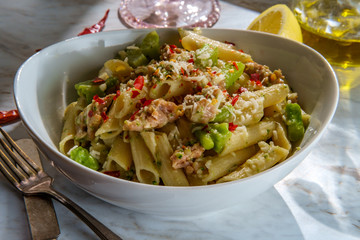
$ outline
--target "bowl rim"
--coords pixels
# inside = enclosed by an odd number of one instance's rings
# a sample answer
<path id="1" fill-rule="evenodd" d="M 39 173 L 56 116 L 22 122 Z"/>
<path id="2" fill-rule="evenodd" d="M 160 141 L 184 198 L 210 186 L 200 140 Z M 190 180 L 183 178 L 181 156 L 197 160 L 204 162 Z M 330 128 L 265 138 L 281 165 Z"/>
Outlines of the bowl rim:
<path id="1" fill-rule="evenodd" d="M 330 64 L 319 52 L 308 46 L 302 43 L 274 34 L 250 30 L 222 28 L 201 29 L 205 34 L 209 32 L 224 31 L 238 33 L 247 33 L 259 37 L 264 36 L 271 39 L 281 39 L 281 41 L 285 41 L 291 42 L 299 47 L 306 49 L 323 62 L 332 75 L 333 91 L 333 98 L 331 110 L 327 115 L 326 119 L 319 128 L 317 132 L 317 135 L 310 139 L 301 149 L 297 151 L 291 156 L 284 161 L 275 165 L 274 166 L 255 175 L 233 181 L 216 184 L 193 186 L 176 186 L 154 185 L 131 181 L 113 177 L 91 169 L 84 166 L 74 161 L 61 153 L 57 147 L 52 144 L 50 144 L 40 135 L 34 130 L 34 123 L 30 122 L 23 112 L 21 101 L 21 96 L 18 95 L 18 92 L 21 87 L 22 72 L 27 64 L 43 54 L 47 51 L 72 41 L 80 41 L 83 39 L 99 38 L 99 39 L 123 32 L 128 32 L 137 31 L 145 34 L 153 30 L 166 32 L 178 30 L 175 28 L 165 28 L 159 29 L 147 28 L 145 29 L 125 29 L 113 30 L 73 37 L 57 42 L 46 47 L 29 57 L 19 68 L 14 79 L 14 95 L 15 103 L 19 112 L 22 122 L 32 138 L 36 139 L 39 144 L 44 147 L 63 160 L 91 174 L 95 174 L 98 177 L 115 182 L 134 185 L 140 187 L 145 187 L 160 191 L 166 191 L 170 189 L 183 190 L 189 191 L 193 190 L 217 188 L 223 186 L 227 186 L 244 183 L 260 177 L 270 172 L 283 167 L 293 162 L 295 157 L 300 154 L 308 154 L 315 143 L 319 141 L 328 125 L 331 121 L 336 111 L 339 100 L 339 84 L 334 70 Z M 54 166 L 64 174 L 56 165 Z M 300 162 L 304 159 L 299 159 L 298 162 Z"/>

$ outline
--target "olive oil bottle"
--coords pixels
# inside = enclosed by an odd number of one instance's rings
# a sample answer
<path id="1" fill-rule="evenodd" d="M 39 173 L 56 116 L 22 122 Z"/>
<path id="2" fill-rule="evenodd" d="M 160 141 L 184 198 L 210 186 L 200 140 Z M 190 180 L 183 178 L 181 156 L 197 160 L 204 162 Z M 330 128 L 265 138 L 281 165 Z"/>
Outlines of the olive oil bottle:
<path id="1" fill-rule="evenodd" d="M 295 0 L 292 7 L 295 15 L 301 25 L 303 33 L 303 42 L 316 50 L 324 56 L 334 68 L 338 76 L 341 89 L 350 89 L 360 85 L 360 0 Z"/>

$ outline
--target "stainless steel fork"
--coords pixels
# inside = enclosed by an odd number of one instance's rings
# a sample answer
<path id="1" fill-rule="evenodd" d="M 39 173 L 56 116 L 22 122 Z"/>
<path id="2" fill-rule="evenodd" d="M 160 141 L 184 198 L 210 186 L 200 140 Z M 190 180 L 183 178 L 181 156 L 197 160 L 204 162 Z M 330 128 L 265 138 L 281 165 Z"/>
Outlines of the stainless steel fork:
<path id="1" fill-rule="evenodd" d="M 112 240 L 123 240 L 104 225 L 97 220 L 91 215 L 79 206 L 62 194 L 53 189 L 52 185 L 53 179 L 36 165 L 18 146 L 10 136 L 0 126 L 0 131 L 4 138 L 0 138 L 0 142 L 3 148 L 2 150 L 0 147 L 0 170 L 13 185 L 21 192 L 25 195 L 39 195 L 43 194 L 48 195 L 61 203 L 69 209 L 94 231 L 101 239 Z"/>

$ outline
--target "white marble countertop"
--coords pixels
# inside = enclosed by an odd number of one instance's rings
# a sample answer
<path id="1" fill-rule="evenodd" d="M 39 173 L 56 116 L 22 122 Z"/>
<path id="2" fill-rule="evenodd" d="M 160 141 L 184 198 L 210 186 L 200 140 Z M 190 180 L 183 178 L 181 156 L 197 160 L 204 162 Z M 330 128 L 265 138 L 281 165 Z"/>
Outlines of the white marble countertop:
<path id="1" fill-rule="evenodd" d="M 288 240 L 296 239 L 337 240 L 360 239 L 360 123 L 360 78 L 356 87 L 346 91 L 341 91 L 339 106 L 332 122 L 315 149 L 294 171 L 268 191 L 245 205 L 239 205 L 223 211 L 200 217 L 190 217 L 186 219 L 174 219 L 140 214 L 113 206 L 89 195 L 77 187 L 55 170 L 45 161 L 45 168 L 55 179 L 55 188 L 68 196 L 126 240 L 158 239 L 172 239 L 176 240 L 189 239 L 207 240 L 246 239 L 265 239 Z M 126 28 L 118 19 L 117 12 L 119 1 L 113 0 L 57 0 L 53 1 L 33 0 L 0 0 L 0 110 L 8 110 L 16 108 L 12 97 L 13 88 L 13 79 L 19 66 L 38 49 L 43 48 L 56 42 L 75 36 L 85 27 L 90 26 L 100 19 L 108 8 L 110 12 L 104 31 Z M 0 239 L 31 239 L 22 197 L 0 174 Z M 220 21 L 213 27 L 244 29 L 259 13 L 250 9 L 264 10 L 270 3 L 287 1 L 263 1 L 241 0 L 237 1 L 221 1 L 222 11 Z M 98 239 L 95 235 L 76 217 L 63 206 L 54 202 L 61 229 L 60 239 Z M 15 139 L 29 137 L 20 122 L 4 127 Z"/>

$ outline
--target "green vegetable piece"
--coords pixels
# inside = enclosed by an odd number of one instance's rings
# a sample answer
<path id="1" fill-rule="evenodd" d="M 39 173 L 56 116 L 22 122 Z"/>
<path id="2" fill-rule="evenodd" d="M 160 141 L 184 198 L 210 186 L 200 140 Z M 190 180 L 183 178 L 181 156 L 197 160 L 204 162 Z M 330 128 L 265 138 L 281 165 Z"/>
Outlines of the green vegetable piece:
<path id="1" fill-rule="evenodd" d="M 140 48 L 143 54 L 148 57 L 152 59 L 157 59 L 160 55 L 160 45 L 159 36 L 156 31 L 151 31 L 153 32 L 148 33 L 143 40 L 140 46 Z"/>
<path id="2" fill-rule="evenodd" d="M 99 164 L 97 160 L 93 157 L 90 154 L 88 150 L 84 148 L 79 146 L 71 151 L 70 154 L 70 158 L 79 163 L 85 166 L 94 170 L 98 170 L 99 168 Z"/>
<path id="3" fill-rule="evenodd" d="M 230 138 L 232 134 L 231 133 L 228 129 L 229 126 L 228 123 L 221 123 L 219 124 L 211 124 L 207 125 L 207 128 L 204 128 L 200 130 L 197 130 L 194 132 L 195 136 L 203 147 L 207 150 L 209 150 L 213 149 L 215 152 L 220 153 L 223 149 L 225 145 Z"/>
<path id="4" fill-rule="evenodd" d="M 95 95 L 97 95 L 100 97 L 104 97 L 105 95 L 105 93 L 100 89 L 99 85 L 93 83 L 93 80 L 88 80 L 88 81 L 77 83 L 79 84 L 75 84 L 75 88 L 77 91 L 77 95 L 78 93 L 79 97 L 85 97 L 86 101 L 88 104 L 91 103 L 92 100 Z"/>
<path id="5" fill-rule="evenodd" d="M 103 84 L 95 83 L 94 84 L 94 80 L 90 80 L 82 82 L 75 84 L 75 88 L 79 97 L 85 97 L 87 104 L 91 103 L 92 100 L 95 95 L 98 95 L 99 97 L 103 97 L 107 94 L 113 92 L 116 87 L 119 83 L 119 79 L 115 77 L 109 77 L 105 82 L 106 86 L 105 91 L 100 88 L 102 87 L 99 87 Z"/>
<path id="6" fill-rule="evenodd" d="M 225 75 L 225 84 L 226 89 L 230 88 L 235 82 L 242 74 L 244 70 L 245 66 L 242 62 L 235 62 L 231 63 L 227 63 L 224 69 Z"/>
<path id="7" fill-rule="evenodd" d="M 204 68 L 207 67 L 211 67 L 217 65 L 218 57 L 218 48 L 216 47 L 214 47 L 208 44 L 206 44 L 201 48 L 196 50 L 195 53 L 195 64 L 199 66 Z"/>
<path id="8" fill-rule="evenodd" d="M 144 54 L 143 54 L 141 49 L 139 48 L 127 48 L 126 51 L 128 60 L 128 64 L 132 67 L 137 68 L 135 67 L 146 65 L 148 62 L 148 60 Z"/>
<path id="9" fill-rule="evenodd" d="M 225 145 L 230 138 L 232 134 L 231 133 L 228 129 L 228 123 L 223 123 L 219 124 L 212 124 L 211 126 L 210 135 L 214 142 L 214 146 L 213 150 L 218 153 L 222 152 L 223 149 Z"/>
<path id="10" fill-rule="evenodd" d="M 225 106 L 221 108 L 221 110 L 215 117 L 212 121 L 213 122 L 223 122 L 230 118 L 231 114 L 233 111 L 233 106 L 229 105 L 225 105 Z"/>
<path id="11" fill-rule="evenodd" d="M 195 136 L 199 141 L 202 146 L 207 150 L 209 150 L 213 148 L 214 147 L 214 143 L 210 135 L 210 134 L 203 130 L 198 130 L 194 132 Z"/>
<path id="12" fill-rule="evenodd" d="M 304 126 L 302 119 L 301 108 L 297 103 L 291 103 L 286 105 L 285 110 L 285 114 L 286 120 L 285 122 L 287 126 L 289 140 L 293 142 L 302 139 L 305 131 Z"/>
<path id="13" fill-rule="evenodd" d="M 105 84 L 106 82 L 106 94 L 109 94 L 115 91 L 116 87 L 118 86 L 120 82 L 118 78 L 116 77 L 108 77 L 110 78 L 106 79 Z"/>

